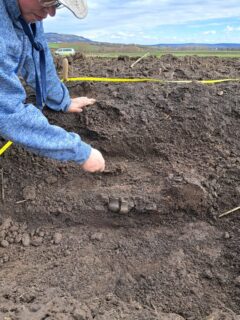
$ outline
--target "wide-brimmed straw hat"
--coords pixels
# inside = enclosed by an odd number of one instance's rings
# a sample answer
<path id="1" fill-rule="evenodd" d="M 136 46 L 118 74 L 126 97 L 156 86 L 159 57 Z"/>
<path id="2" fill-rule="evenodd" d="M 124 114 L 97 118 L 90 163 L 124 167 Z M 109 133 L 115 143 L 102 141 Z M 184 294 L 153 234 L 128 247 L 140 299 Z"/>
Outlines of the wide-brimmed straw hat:
<path id="1" fill-rule="evenodd" d="M 88 12 L 87 0 L 59 0 L 59 3 L 63 5 L 65 7 L 69 9 L 77 18 L 81 19 L 85 18 Z"/>

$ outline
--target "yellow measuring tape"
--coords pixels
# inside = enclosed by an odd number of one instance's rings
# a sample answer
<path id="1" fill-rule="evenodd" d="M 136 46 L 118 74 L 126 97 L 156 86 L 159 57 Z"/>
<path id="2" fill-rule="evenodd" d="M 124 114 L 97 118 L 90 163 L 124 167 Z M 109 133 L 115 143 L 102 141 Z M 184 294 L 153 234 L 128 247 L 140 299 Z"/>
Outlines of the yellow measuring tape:
<path id="1" fill-rule="evenodd" d="M 155 78 L 112 78 L 92 77 L 79 77 L 75 78 L 68 78 L 61 81 L 67 82 L 80 81 L 106 82 L 135 82 L 133 83 L 142 82 L 148 82 L 169 83 L 190 83 L 195 82 L 205 84 L 210 84 L 226 82 L 239 82 L 240 80 L 240 79 L 230 79 L 210 80 L 163 80 Z"/>
<path id="2" fill-rule="evenodd" d="M 190 83 L 195 82 L 205 84 L 212 84 L 226 82 L 239 82 L 240 80 L 240 79 L 230 79 L 210 80 L 163 80 L 155 78 L 113 78 L 93 77 L 79 77 L 75 78 L 70 78 L 61 80 L 65 82 L 82 81 L 105 82 L 110 82 L 119 83 L 128 82 L 133 83 L 148 82 L 169 83 L 180 83 L 178 84 L 185 83 Z M 0 149 L 0 156 L 14 143 L 10 141 L 9 141 Z"/>
<path id="3" fill-rule="evenodd" d="M 12 141 L 8 141 L 0 150 L 0 156 L 14 143 Z"/>

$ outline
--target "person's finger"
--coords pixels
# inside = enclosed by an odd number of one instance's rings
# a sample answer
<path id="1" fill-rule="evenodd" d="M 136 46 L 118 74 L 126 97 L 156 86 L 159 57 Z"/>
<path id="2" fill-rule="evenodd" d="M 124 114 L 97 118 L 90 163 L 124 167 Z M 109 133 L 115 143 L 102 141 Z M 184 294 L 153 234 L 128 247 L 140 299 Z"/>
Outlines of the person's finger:
<path id="1" fill-rule="evenodd" d="M 96 102 L 96 99 L 93 98 L 83 97 L 72 98 L 72 102 L 68 110 L 68 112 L 82 112 L 85 107 L 92 105 Z"/>
<path id="2" fill-rule="evenodd" d="M 91 105 L 95 103 L 97 101 L 95 99 L 91 98 L 92 99 L 87 98 L 86 102 L 85 100 L 86 105 Z"/>

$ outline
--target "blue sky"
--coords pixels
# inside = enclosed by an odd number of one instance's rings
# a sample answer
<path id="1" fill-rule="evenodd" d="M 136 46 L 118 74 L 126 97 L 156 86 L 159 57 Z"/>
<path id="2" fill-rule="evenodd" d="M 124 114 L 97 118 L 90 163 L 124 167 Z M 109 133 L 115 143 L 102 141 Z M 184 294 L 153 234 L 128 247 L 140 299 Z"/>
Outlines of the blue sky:
<path id="1" fill-rule="evenodd" d="M 240 1 L 232 0 L 88 0 L 89 13 L 85 19 L 79 20 L 72 15 L 67 9 L 59 9 L 55 18 L 47 18 L 44 22 L 46 32 L 53 32 L 79 35 L 95 41 L 118 43 L 154 44 L 161 43 L 234 43 L 240 43 Z"/>

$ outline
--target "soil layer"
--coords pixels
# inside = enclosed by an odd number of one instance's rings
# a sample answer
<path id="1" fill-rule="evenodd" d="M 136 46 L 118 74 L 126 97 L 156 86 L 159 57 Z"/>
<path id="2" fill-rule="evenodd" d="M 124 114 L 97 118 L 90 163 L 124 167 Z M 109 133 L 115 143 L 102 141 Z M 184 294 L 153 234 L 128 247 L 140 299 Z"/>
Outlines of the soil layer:
<path id="1" fill-rule="evenodd" d="M 120 319 L 135 320 L 240 320 L 240 263 L 239 252 L 240 230 L 239 210 L 219 219 L 220 214 L 240 205 L 240 85 L 237 81 L 205 86 L 195 81 L 191 83 L 127 83 L 71 82 L 67 84 L 72 97 L 84 95 L 95 98 L 97 103 L 80 114 L 64 114 L 45 109 L 45 113 L 51 123 L 80 134 L 83 140 L 89 142 L 103 153 L 106 160 L 106 169 L 104 173 L 92 174 L 83 172 L 79 165 L 40 158 L 14 144 L 0 159 L 1 177 L 0 234 L 0 320 L 115 320 Z M 240 59 L 201 58 L 195 57 L 175 58 L 169 55 L 160 58 L 148 57 L 131 68 L 134 61 L 127 57 L 112 59 L 89 58 L 79 55 L 71 62 L 70 71 L 72 76 L 123 77 L 155 77 L 166 80 L 190 80 L 236 78 L 240 77 Z M 57 68 L 61 74 L 61 65 L 56 61 Z M 29 92 L 29 99 L 35 98 Z"/>

